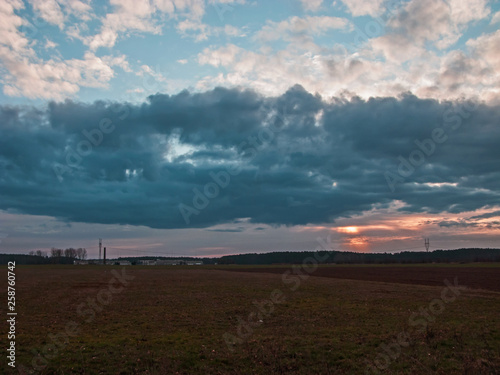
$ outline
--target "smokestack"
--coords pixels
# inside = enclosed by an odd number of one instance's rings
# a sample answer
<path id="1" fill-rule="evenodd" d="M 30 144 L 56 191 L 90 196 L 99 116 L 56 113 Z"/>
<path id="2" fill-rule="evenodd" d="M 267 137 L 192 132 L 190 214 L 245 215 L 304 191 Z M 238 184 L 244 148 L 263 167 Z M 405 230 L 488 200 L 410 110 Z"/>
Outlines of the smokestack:
<path id="1" fill-rule="evenodd" d="M 104 250 L 103 255 L 104 253 L 103 259 L 103 263 L 105 266 L 106 262 L 106 247 L 104 247 Z"/>

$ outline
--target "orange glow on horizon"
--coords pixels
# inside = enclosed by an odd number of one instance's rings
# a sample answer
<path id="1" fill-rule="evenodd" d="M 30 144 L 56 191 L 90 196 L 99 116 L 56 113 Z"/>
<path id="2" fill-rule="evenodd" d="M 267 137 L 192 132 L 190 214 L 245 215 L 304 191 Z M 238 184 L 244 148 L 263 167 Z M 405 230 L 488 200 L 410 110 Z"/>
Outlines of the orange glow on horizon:
<path id="1" fill-rule="evenodd" d="M 398 251 L 420 249 L 424 246 L 422 238 L 431 236 L 434 246 L 446 248 L 448 241 L 453 243 L 452 247 L 461 247 L 461 238 L 479 238 L 492 241 L 496 240 L 500 234 L 500 226 L 496 212 L 500 210 L 500 206 L 493 206 L 488 208 L 458 213 L 443 212 L 439 213 L 417 213 L 398 211 L 404 205 L 394 205 L 390 208 L 374 209 L 357 216 L 336 218 L 334 222 L 316 225 L 310 224 L 293 228 L 293 232 L 320 232 L 319 236 L 330 236 L 332 247 L 336 249 L 356 252 L 387 251 Z"/>
<path id="2" fill-rule="evenodd" d="M 359 232 L 359 231 L 358 227 L 354 226 L 350 226 L 348 227 L 343 227 L 337 228 L 337 231 L 341 233 L 347 233 L 354 234 Z"/>
<path id="3" fill-rule="evenodd" d="M 370 251 L 370 244 L 368 238 L 363 236 L 358 236 L 360 237 L 354 237 L 347 240 L 346 244 L 352 251 L 365 253 Z"/>
<path id="4" fill-rule="evenodd" d="M 367 245 L 368 242 L 367 242 L 365 238 L 361 237 L 356 237 L 349 240 L 349 244 L 355 246 L 362 246 Z"/>

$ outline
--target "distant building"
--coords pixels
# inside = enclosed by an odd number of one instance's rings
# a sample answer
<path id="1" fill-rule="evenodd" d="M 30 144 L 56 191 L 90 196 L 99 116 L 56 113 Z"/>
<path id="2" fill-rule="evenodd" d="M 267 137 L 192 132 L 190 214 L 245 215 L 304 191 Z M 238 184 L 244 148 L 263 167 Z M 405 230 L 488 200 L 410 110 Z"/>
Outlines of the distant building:
<path id="1" fill-rule="evenodd" d="M 182 260 L 173 259 L 173 260 L 168 259 L 168 260 L 163 259 L 159 259 L 157 260 L 156 261 L 156 265 L 178 265 L 182 264 Z"/>
<path id="2" fill-rule="evenodd" d="M 89 263 L 89 261 L 85 260 L 74 260 L 74 265 L 88 265 Z"/>
<path id="3" fill-rule="evenodd" d="M 120 260 L 116 263 L 119 263 L 117 264 L 123 266 L 127 266 L 131 265 L 131 262 L 126 260 Z"/>
<path id="4" fill-rule="evenodd" d="M 203 265 L 203 261 L 187 261 L 180 259 L 157 259 L 155 260 L 144 260 L 140 261 L 140 264 L 145 265 L 153 266 L 154 265 L 160 266 L 171 265 Z"/>

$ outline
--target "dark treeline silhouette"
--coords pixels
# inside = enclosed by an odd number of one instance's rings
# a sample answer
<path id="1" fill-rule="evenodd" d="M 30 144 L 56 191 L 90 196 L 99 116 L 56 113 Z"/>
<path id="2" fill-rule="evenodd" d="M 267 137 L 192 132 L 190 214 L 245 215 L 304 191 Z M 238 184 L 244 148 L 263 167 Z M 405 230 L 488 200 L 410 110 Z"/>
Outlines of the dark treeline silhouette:
<path id="1" fill-rule="evenodd" d="M 430 252 L 411 252 L 409 251 L 397 253 L 362 253 L 338 251 L 321 251 L 317 252 L 309 251 L 281 251 L 265 253 L 255 253 L 224 256 L 217 258 L 175 257 L 142 256 L 140 257 L 120 257 L 121 260 L 127 260 L 136 265 L 141 260 L 169 259 L 184 260 L 201 260 L 205 264 L 267 265 L 276 264 L 297 264 L 302 263 L 305 258 L 316 255 L 318 259 L 326 259 L 318 263 L 333 264 L 380 264 L 403 263 L 445 263 L 456 262 L 460 263 L 481 262 L 500 262 L 500 249 L 466 248 L 468 249 L 446 250 L 437 250 Z"/>
<path id="2" fill-rule="evenodd" d="M 468 249 L 446 250 L 437 250 L 430 252 L 411 252 L 409 251 L 397 253 L 364 253 L 333 251 L 321 251 L 317 252 L 307 251 L 293 252 L 287 251 L 266 253 L 262 254 L 246 254 L 223 256 L 216 261 L 220 264 L 263 265 L 270 264 L 298 264 L 303 262 L 305 258 L 312 256 L 317 255 L 318 263 L 331 264 L 380 264 L 403 263 L 445 263 L 456 262 L 460 263 L 479 262 L 500 262 L 500 249 L 466 248 Z"/>
<path id="3" fill-rule="evenodd" d="M 0 264 L 6 264 L 12 261 L 16 262 L 16 265 L 26 265 L 49 264 L 73 264 L 75 258 L 59 257 L 52 257 L 32 255 L 20 254 L 0 254 Z"/>
<path id="4" fill-rule="evenodd" d="M 140 260 L 171 259 L 190 261 L 201 261 L 205 264 L 265 265 L 280 264 L 300 264 L 307 258 L 316 255 L 317 263 L 330 264 L 379 264 L 446 263 L 498 262 L 500 262 L 500 249 L 466 248 L 453 250 L 437 250 L 430 252 L 413 252 L 409 251 L 397 253 L 363 253 L 336 251 L 282 251 L 266 253 L 255 253 L 223 256 L 219 258 L 175 257 L 148 256 L 134 257 L 120 257 L 119 260 L 127 260 L 134 264 L 138 264 Z M 30 255 L 20 254 L 0 254 L 0 264 L 6 264 L 10 261 L 16 261 L 16 264 L 71 264 L 77 259 L 86 259 L 87 254 L 85 249 L 52 249 L 49 257 L 43 252 L 30 252 Z"/>
<path id="5" fill-rule="evenodd" d="M 119 257 L 118 260 L 125 260 L 129 261 L 133 264 L 139 264 L 140 261 L 147 260 L 170 260 L 193 261 L 203 261 L 204 264 L 213 264 L 217 263 L 220 258 L 207 258 L 189 257 L 185 257 L 181 256 L 177 257 L 173 257 L 151 256 L 140 256 L 138 257 Z"/>
<path id="6" fill-rule="evenodd" d="M 76 259 L 83 260 L 87 258 L 87 252 L 85 248 L 80 248 L 76 249 L 72 248 L 62 249 L 52 248 L 50 252 L 50 257 L 46 252 L 41 250 L 31 251 L 27 254 L 0 254 L 0 264 L 7 264 L 8 262 L 15 261 L 17 265 L 46 264 L 73 264 Z"/>

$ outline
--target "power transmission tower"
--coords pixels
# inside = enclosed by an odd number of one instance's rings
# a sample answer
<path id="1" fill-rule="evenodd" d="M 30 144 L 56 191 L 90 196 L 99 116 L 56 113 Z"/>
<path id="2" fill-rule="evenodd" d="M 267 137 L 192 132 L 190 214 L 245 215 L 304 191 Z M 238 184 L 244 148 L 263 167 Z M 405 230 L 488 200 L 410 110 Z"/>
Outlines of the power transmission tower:
<path id="1" fill-rule="evenodd" d="M 429 238 L 425 238 L 425 242 L 424 240 L 426 250 L 428 253 L 430 245 L 430 241 Z"/>

